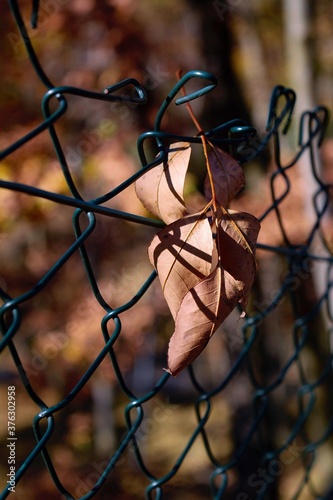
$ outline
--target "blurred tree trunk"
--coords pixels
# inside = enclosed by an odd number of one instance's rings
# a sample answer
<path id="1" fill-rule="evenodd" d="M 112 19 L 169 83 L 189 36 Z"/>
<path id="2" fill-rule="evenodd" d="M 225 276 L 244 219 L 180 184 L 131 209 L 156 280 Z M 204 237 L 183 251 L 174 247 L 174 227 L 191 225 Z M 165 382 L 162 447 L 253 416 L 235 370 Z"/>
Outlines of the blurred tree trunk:
<path id="1" fill-rule="evenodd" d="M 285 37 L 287 72 L 288 84 L 297 92 L 296 113 L 298 114 L 304 110 L 313 108 L 313 60 L 310 39 L 310 6 L 308 0 L 293 0 L 293 3 L 288 0 L 283 0 L 283 17 Z"/>
<path id="2" fill-rule="evenodd" d="M 195 8 L 200 19 L 202 51 L 206 64 L 206 69 L 218 78 L 219 84 L 205 105 L 204 114 L 199 118 L 204 127 L 211 127 L 236 118 L 245 120 L 248 124 L 252 124 L 252 118 L 243 91 L 233 64 L 233 55 L 236 43 L 233 37 L 231 26 L 233 9 L 218 9 L 225 4 L 212 2 L 208 4 L 200 0 L 189 0 L 190 5 Z M 248 483 L 248 478 L 254 470 L 260 470 L 260 457 L 254 448 L 250 445 L 245 454 L 245 459 L 240 461 L 238 465 L 238 484 L 240 496 L 248 492 L 253 494 L 253 489 Z M 250 401 L 247 405 L 239 404 L 236 413 L 233 432 L 237 448 L 244 442 L 244 424 L 251 412 Z M 270 491 L 270 500 L 276 500 L 275 484 Z"/>
<path id="3" fill-rule="evenodd" d="M 314 59 L 310 41 L 311 23 L 312 18 L 310 8 L 310 2 L 307 0 L 295 0 L 291 2 L 287 0 L 283 0 L 283 8 L 286 54 L 288 83 L 296 92 L 297 97 L 295 111 L 296 118 L 300 117 L 302 112 L 306 110 L 312 110 L 314 107 Z M 313 197 L 318 189 L 318 185 L 313 175 L 311 161 L 308 155 L 302 155 L 299 165 L 301 172 L 302 185 L 305 214 L 310 224 L 315 224 L 317 217 L 313 205 Z M 316 291 L 318 297 L 322 295 L 326 287 L 326 267 L 319 264 L 315 265 L 312 273 Z M 298 119 L 292 128 L 296 141 L 299 127 Z M 317 249 L 322 245 L 317 237 L 314 242 Z M 316 163 L 320 166 L 320 158 L 318 153 Z"/>
<path id="4" fill-rule="evenodd" d="M 196 10 L 198 16 L 201 29 L 201 38 L 202 52 L 206 62 L 206 70 L 212 73 L 218 78 L 219 82 L 218 88 L 211 94 L 211 98 L 207 102 L 202 119 L 203 125 L 207 121 L 207 125 L 211 127 L 235 118 L 239 118 L 251 123 L 251 117 L 245 101 L 241 87 L 234 71 L 232 59 L 232 52 L 235 44 L 230 27 L 230 14 L 228 10 L 223 12 L 214 7 L 214 2 L 207 3 L 200 0 L 188 0 L 190 5 Z"/>
<path id="5" fill-rule="evenodd" d="M 243 82 L 242 84 L 247 102 L 251 103 L 251 115 L 254 126 L 261 130 L 265 128 L 267 117 L 267 107 L 272 89 L 269 76 L 270 70 L 266 57 L 264 43 L 260 36 L 260 26 L 258 22 L 258 14 L 261 10 L 255 0 L 249 0 L 246 2 L 241 2 L 238 8 L 238 17 L 234 30 L 240 54 L 241 64 L 241 75 Z"/>
<path id="6" fill-rule="evenodd" d="M 310 6 L 308 0 L 295 0 L 291 2 L 287 0 L 283 0 L 283 17 L 286 53 L 286 70 L 288 85 L 296 91 L 297 98 L 295 108 L 295 119 L 291 131 L 294 137 L 294 142 L 298 140 L 299 123 L 299 119 L 303 111 L 314 109 L 313 71 L 314 73 L 313 60 L 310 42 Z M 312 202 L 312 197 L 318 187 L 312 173 L 310 159 L 307 155 L 303 155 L 300 164 L 302 170 L 302 174 L 304 194 L 304 203 L 306 215 L 311 223 L 315 222 L 316 216 L 313 209 Z"/>

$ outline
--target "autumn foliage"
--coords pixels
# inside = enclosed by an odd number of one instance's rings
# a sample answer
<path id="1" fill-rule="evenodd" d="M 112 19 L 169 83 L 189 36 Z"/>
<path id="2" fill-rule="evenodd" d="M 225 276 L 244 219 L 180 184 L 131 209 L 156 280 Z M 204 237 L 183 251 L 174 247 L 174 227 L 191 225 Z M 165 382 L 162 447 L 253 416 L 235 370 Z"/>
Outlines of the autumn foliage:
<path id="1" fill-rule="evenodd" d="M 242 168 L 234 158 L 207 141 L 203 138 L 202 142 L 207 170 L 204 192 L 208 203 L 199 211 L 190 214 L 184 199 L 184 185 L 191 154 L 191 145 L 185 141 L 171 144 L 168 150 L 167 161 L 147 171 L 136 183 L 136 194 L 147 210 L 154 216 L 163 220 L 167 225 L 155 235 L 148 249 L 149 260 L 157 271 L 164 295 L 175 322 L 175 329 L 169 344 L 168 355 L 168 371 L 175 376 L 197 358 L 221 324 L 238 304 L 245 308 L 256 273 L 255 247 L 260 227 L 259 221 L 253 215 L 228 209 L 232 199 L 244 188 L 245 180 Z"/>

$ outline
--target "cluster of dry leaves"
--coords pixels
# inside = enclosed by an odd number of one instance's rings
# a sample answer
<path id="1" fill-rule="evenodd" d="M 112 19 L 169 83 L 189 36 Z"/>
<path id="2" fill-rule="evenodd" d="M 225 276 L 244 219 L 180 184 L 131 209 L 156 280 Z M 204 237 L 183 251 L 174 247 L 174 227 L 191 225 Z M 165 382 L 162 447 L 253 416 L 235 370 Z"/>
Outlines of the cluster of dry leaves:
<path id="1" fill-rule="evenodd" d="M 171 144 L 168 149 L 167 161 L 149 170 L 136 181 L 136 194 L 146 209 L 154 216 L 164 221 L 166 226 L 155 235 L 148 249 L 149 260 L 157 271 L 164 295 L 175 322 L 175 329 L 170 341 L 168 351 L 168 370 L 174 377 L 192 362 L 202 351 L 215 331 L 238 304 L 245 308 L 256 273 L 255 247 L 260 227 L 258 219 L 251 214 L 228 209 L 232 200 L 245 186 L 245 178 L 242 168 L 234 158 L 210 143 L 203 137 L 202 142 L 207 170 L 204 192 L 207 202 L 206 206 L 196 213 L 190 213 L 184 199 L 184 185 L 191 154 L 191 145 L 185 141 Z"/>

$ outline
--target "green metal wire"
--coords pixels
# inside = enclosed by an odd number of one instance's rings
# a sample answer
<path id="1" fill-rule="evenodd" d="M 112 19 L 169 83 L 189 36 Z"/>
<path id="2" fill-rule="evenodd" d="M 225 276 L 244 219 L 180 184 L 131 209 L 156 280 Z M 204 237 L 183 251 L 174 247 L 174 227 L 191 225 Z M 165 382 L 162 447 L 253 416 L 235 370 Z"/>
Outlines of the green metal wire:
<path id="1" fill-rule="evenodd" d="M 200 136 L 181 136 L 161 130 L 162 119 L 172 104 L 178 106 L 211 92 L 218 83 L 214 75 L 204 71 L 190 71 L 180 79 L 164 100 L 157 114 L 153 130 L 145 132 L 138 138 L 137 149 L 142 168 L 115 188 L 94 199 L 85 199 L 71 174 L 62 141 L 58 136 L 54 125 L 68 110 L 66 94 L 75 95 L 84 102 L 88 100 L 142 104 L 146 102 L 145 90 L 135 79 L 129 78 L 108 87 L 99 93 L 69 86 L 54 86 L 45 73 L 34 50 L 16 0 L 9 0 L 9 5 L 33 67 L 46 90 L 41 103 L 44 119 L 39 125 L 0 152 L 0 159 L 6 158 L 44 131 L 48 132 L 70 195 L 43 190 L 34 186 L 0 179 L 0 193 L 7 190 L 72 208 L 73 242 L 35 285 L 23 294 L 13 297 L 0 287 L 0 297 L 3 303 L 0 309 L 0 353 L 9 352 L 26 393 L 39 409 L 31 423 L 36 443 L 17 469 L 15 477 L 17 487 L 37 459 L 41 457 L 57 491 L 63 498 L 87 500 L 98 496 L 106 487 L 112 488 L 112 473 L 131 448 L 138 468 L 146 483 L 141 497 L 160 499 L 188 459 L 195 444 L 201 441 L 204 453 L 210 465 L 207 475 L 207 496 L 214 499 L 235 498 L 239 500 L 276 498 L 271 491 L 277 479 L 272 464 L 283 464 L 282 457 L 299 438 L 303 444 L 297 456 L 302 462 L 303 474 L 293 494 L 295 500 L 301 497 L 305 487 L 309 487 L 314 498 L 330 498 L 330 491 L 317 492 L 312 484 L 312 473 L 321 447 L 329 442 L 333 431 L 333 415 L 329 415 L 328 425 L 314 438 L 308 434 L 307 424 L 319 402 L 318 391 L 328 384 L 332 390 L 332 354 L 328 353 L 316 379 L 311 379 L 303 362 L 303 354 L 317 333 L 311 325 L 324 311 L 329 319 L 329 331 L 320 332 L 328 341 L 333 322 L 331 300 L 333 258 L 329 251 L 320 255 L 312 248 L 314 239 L 319 236 L 322 218 L 329 212 L 331 187 L 321 177 L 316 158 L 317 149 L 321 146 L 329 120 L 328 110 L 321 106 L 302 114 L 299 125 L 299 148 L 287 165 L 282 162 L 281 135 L 288 133 L 296 97 L 294 90 L 278 85 L 273 90 L 268 112 L 266 135 L 260 140 L 254 128 L 241 120 L 231 120 L 203 133 L 215 145 L 226 147 L 244 164 L 255 159 L 273 142 L 276 169 L 270 177 L 271 205 L 262 209 L 261 222 L 274 212 L 285 245 L 279 247 L 260 244 L 257 248 L 280 257 L 287 269 L 279 288 L 261 310 L 253 312 L 242 320 L 239 339 L 242 344 L 230 368 L 215 386 L 206 383 L 197 365 L 191 365 L 187 371 L 196 423 L 188 440 L 176 453 L 168 470 L 158 476 L 152 469 L 139 438 L 147 410 L 147 405 L 154 405 L 175 381 L 165 372 L 146 390 L 136 394 L 121 367 L 117 347 L 122 335 L 122 315 L 141 301 L 155 280 L 156 273 L 152 272 L 131 299 L 115 309 L 99 287 L 94 260 L 90 257 L 89 244 L 94 238 L 97 215 L 158 229 L 164 226 L 162 222 L 111 208 L 104 205 L 131 185 L 148 170 L 166 161 L 168 144 L 173 140 L 201 143 Z M 74 254 L 80 256 L 94 298 L 105 312 L 99 325 L 104 346 L 64 398 L 49 406 L 43 401 L 38 387 L 34 387 L 17 349 L 16 340 L 21 327 L 23 306 L 27 307 L 35 297 L 43 295 L 49 282 L 54 279 Z M 110 369 L 126 402 L 123 413 L 125 433 L 92 487 L 82 496 L 76 497 L 64 487 L 49 452 L 49 445 L 57 425 L 55 416 L 65 410 L 74 408 L 79 396 L 104 360 L 108 360 Z M 242 441 L 222 459 L 217 455 L 208 427 L 216 402 L 226 395 L 239 373 L 245 374 L 252 387 L 251 415 Z M 316 219 L 303 246 L 294 245 L 288 237 L 280 210 L 281 203 L 290 195 L 291 182 L 289 172 L 304 154 L 309 155 L 317 190 L 312 201 Z M 293 323 L 290 338 L 293 350 L 284 361 L 274 379 L 264 383 L 256 376 L 256 358 L 253 353 L 263 337 L 261 331 L 267 320 L 288 300 L 293 316 Z M 262 432 L 276 392 L 283 386 L 292 369 L 297 371 L 299 383 L 295 396 L 297 414 L 282 445 L 276 446 Z M 306 315 L 299 315 L 293 282 L 300 274 L 309 271 L 309 262 L 320 262 L 326 266 L 326 288 Z M 260 478 L 260 487 L 254 488 L 249 481 L 234 488 L 232 478 L 239 474 L 254 445 L 260 448 L 260 462 L 254 460 L 252 474 L 256 474 L 258 463 L 267 473 Z M 184 97 L 175 98 L 191 79 L 204 84 L 200 89 Z M 38 0 L 32 2 L 32 26 L 37 27 L 39 4 Z M 148 162 L 146 151 L 147 143 L 153 144 L 158 155 Z M 12 495 L 8 484 L 0 494 L 0 500 Z M 57 110 L 50 112 L 51 102 L 56 101 Z M 283 180 L 283 190 L 276 187 Z M 136 92 L 128 94 L 129 87 Z M 255 151 L 251 146 L 255 138 Z"/>

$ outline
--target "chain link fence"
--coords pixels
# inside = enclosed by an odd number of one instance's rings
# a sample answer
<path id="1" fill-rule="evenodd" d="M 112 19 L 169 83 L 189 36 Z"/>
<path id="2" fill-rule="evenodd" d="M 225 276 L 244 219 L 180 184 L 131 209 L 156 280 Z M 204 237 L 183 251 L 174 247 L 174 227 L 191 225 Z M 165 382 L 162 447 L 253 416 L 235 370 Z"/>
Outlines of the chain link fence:
<path id="1" fill-rule="evenodd" d="M 331 328 L 332 248 L 328 231 L 330 216 L 330 186 L 320 166 L 319 151 L 328 123 L 328 112 L 323 106 L 303 113 L 299 125 L 299 144 L 297 152 L 287 162 L 284 147 L 296 97 L 294 91 L 279 85 L 273 90 L 265 133 L 261 137 L 253 127 L 237 119 L 204 132 L 212 143 L 231 150 L 250 175 L 251 164 L 271 147 L 275 168 L 269 172 L 269 196 L 255 195 L 263 227 L 278 226 L 274 237 L 258 244 L 259 271 L 245 318 L 232 313 L 201 357 L 175 380 L 164 371 L 169 316 L 155 317 L 143 335 L 137 321 L 148 309 L 135 310 L 140 303 L 161 307 L 155 273 L 139 261 L 138 280 L 120 270 L 126 263 L 113 260 L 103 274 L 98 265 L 97 242 L 106 219 L 111 236 L 108 251 L 115 252 L 127 234 L 134 234 L 133 249 L 145 257 L 144 245 L 162 222 L 116 208 L 112 203 L 147 170 L 164 161 L 169 141 L 182 140 L 200 144 L 200 137 L 174 135 L 162 130 L 161 121 L 169 107 L 202 98 L 218 84 L 214 76 L 204 71 L 191 71 L 181 78 L 160 106 L 153 130 L 143 133 L 138 140 L 138 156 L 143 167 L 102 195 L 87 195 L 69 166 L 67 144 L 57 131 L 57 123 L 66 117 L 69 96 L 75 96 L 82 104 L 98 101 L 137 106 L 146 102 L 145 89 L 131 77 L 98 93 L 70 86 L 54 86 L 43 70 L 33 48 L 16 0 L 9 3 L 31 62 L 46 91 L 41 103 L 44 119 L 26 134 L 12 141 L 0 154 L 3 163 L 44 133 L 48 133 L 62 177 L 59 191 L 44 189 L 35 182 L 17 182 L 15 172 L 0 177 L 2 205 L 10 193 L 21 208 L 16 217 L 24 217 L 25 200 L 33 199 L 41 212 L 56 205 L 58 221 L 50 217 L 47 224 L 56 224 L 60 241 L 62 222 L 73 242 L 65 249 L 55 238 L 48 266 L 33 285 L 22 273 L 17 278 L 25 291 L 17 292 L 1 275 L 1 369 L 2 395 L 9 403 L 2 403 L 2 498 L 45 498 L 41 492 L 47 491 L 48 498 L 130 498 L 299 499 L 333 499 L 332 433 L 333 429 Z M 53 300 L 56 293 L 67 303 L 72 293 L 85 293 L 89 285 L 89 300 L 71 317 L 86 326 L 81 331 L 94 355 L 88 365 L 74 356 L 77 337 L 65 336 L 61 330 L 62 312 L 56 311 L 57 325 L 50 324 L 47 311 L 55 307 Z M 37 356 L 33 327 L 26 319 L 35 310 L 45 311 L 35 328 L 41 341 L 52 331 L 52 353 Z M 79 369 L 55 392 L 64 368 L 57 356 L 66 346 Z M 177 98 L 183 86 L 194 81 L 201 85 L 190 96 Z M 87 413 L 95 423 L 95 436 L 85 443 Z M 104 285 L 112 275 L 119 277 L 119 287 L 107 294 Z M 146 348 L 130 353 L 130 343 L 142 334 Z M 305 210 L 293 214 L 293 200 L 304 193 Z M 86 276 L 69 288 L 79 261 Z M 305 187 L 294 173 L 300 166 L 309 169 Z M 61 443 L 71 441 L 77 452 L 72 462 Z M 92 316 L 99 324 L 99 339 L 90 332 Z M 37 24 L 38 2 L 33 4 L 33 23 Z M 24 340 L 30 327 L 30 355 Z M 311 183 L 314 189 L 310 198 L 305 191 Z M 123 301 L 122 287 L 132 294 Z M 132 340 L 127 338 L 127 329 L 133 330 Z M 118 170 L 117 162 L 109 168 Z"/>

